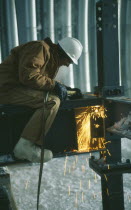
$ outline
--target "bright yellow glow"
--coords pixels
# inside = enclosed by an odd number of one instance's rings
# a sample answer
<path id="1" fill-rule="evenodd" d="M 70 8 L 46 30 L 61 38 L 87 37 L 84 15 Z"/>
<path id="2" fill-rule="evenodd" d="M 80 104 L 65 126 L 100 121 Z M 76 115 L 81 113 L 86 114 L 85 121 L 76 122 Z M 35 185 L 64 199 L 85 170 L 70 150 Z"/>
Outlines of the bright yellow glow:
<path id="1" fill-rule="evenodd" d="M 88 152 L 93 150 L 104 149 L 105 147 L 105 141 L 104 136 L 100 137 L 93 138 L 93 134 L 91 132 L 91 121 L 93 118 L 93 121 L 97 121 L 96 123 L 93 123 L 94 128 L 97 129 L 102 126 L 102 125 L 98 123 L 98 118 L 99 119 L 104 119 L 106 116 L 105 111 L 106 111 L 104 107 L 102 106 L 89 106 L 91 107 L 87 107 L 77 108 L 75 110 L 75 116 L 76 120 L 77 136 L 78 152 Z"/>

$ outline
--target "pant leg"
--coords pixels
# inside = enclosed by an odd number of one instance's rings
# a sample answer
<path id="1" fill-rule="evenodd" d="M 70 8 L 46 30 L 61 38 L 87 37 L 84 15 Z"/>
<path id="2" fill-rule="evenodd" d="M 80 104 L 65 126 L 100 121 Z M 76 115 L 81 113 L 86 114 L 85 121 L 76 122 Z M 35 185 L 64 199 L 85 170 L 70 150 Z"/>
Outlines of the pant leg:
<path id="1" fill-rule="evenodd" d="M 41 136 L 43 128 L 42 126 L 45 126 L 45 135 L 46 135 L 50 128 L 54 120 L 60 105 L 60 101 L 58 97 L 54 95 L 49 95 L 48 102 L 47 100 L 46 106 L 45 106 L 41 108 L 37 109 L 27 124 L 22 133 L 21 136 L 22 137 L 31 141 L 39 145 L 43 145 L 42 144 Z M 44 125 L 42 125 L 43 119 L 43 110 L 45 115 L 44 118 L 45 120 Z M 44 107 L 44 111 L 43 109 Z"/>
<path id="2" fill-rule="evenodd" d="M 22 105 L 37 109 L 25 127 L 21 135 L 21 137 L 25 138 L 37 144 L 41 145 L 41 141 L 40 138 L 42 131 L 42 121 L 44 102 L 44 98 L 46 94 L 46 92 L 37 90 L 35 90 L 25 87 L 16 87 L 18 88 L 11 89 L 8 95 L 7 94 L 6 103 L 9 104 Z M 52 124 L 54 120 L 56 115 L 59 108 L 60 102 L 59 98 L 55 95 L 53 94 L 49 94 L 48 100 L 45 112 L 45 133 L 47 133 Z M 1 97 L 0 102 L 3 103 L 2 98 Z"/>

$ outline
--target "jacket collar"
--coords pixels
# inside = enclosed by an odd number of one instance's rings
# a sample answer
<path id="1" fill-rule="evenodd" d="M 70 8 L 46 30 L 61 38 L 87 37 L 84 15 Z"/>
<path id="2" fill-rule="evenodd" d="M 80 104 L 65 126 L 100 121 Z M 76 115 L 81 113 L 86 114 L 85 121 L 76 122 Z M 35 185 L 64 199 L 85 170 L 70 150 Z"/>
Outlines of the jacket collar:
<path id="1" fill-rule="evenodd" d="M 51 56 L 54 61 L 54 64 L 55 62 L 58 67 L 60 66 L 59 63 L 60 63 L 59 60 L 59 56 L 58 49 L 57 45 L 53 43 L 51 39 L 48 37 L 44 39 L 44 43 L 45 41 L 46 43 L 50 48 L 50 50 Z"/>

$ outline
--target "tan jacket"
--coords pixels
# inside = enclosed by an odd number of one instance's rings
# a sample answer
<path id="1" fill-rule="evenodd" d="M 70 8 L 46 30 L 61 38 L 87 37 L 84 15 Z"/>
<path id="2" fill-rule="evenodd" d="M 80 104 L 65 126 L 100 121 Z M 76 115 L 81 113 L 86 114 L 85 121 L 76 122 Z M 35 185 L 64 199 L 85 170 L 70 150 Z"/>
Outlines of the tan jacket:
<path id="1" fill-rule="evenodd" d="M 3 95 L 8 92 L 11 88 L 15 88 L 21 86 L 27 87 L 32 89 L 41 90 L 52 90 L 54 87 L 55 82 L 53 80 L 58 70 L 59 66 L 59 62 L 56 44 L 53 44 L 51 40 L 48 38 L 44 39 L 46 40 L 40 41 L 32 41 L 14 48 L 11 50 L 11 54 L 7 57 L 7 59 L 0 64 L 0 96 Z"/>

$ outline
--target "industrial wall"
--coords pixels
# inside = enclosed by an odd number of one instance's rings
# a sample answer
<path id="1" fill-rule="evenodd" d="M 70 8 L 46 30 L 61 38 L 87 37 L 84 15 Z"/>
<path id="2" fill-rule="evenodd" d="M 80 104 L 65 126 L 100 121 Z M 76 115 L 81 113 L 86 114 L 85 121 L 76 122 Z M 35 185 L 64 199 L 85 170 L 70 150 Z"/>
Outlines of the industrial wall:
<path id="1" fill-rule="evenodd" d="M 91 91 L 92 87 L 96 84 L 97 80 L 96 75 L 96 68 L 95 33 L 95 14 L 95 0 L 30 0 L 0 0 L 0 41 L 1 39 L 0 45 L 1 49 L 0 52 L 0 57 L 1 61 L 7 56 L 11 48 L 25 42 L 33 40 L 37 40 L 43 39 L 48 36 L 56 43 L 61 39 L 66 36 L 72 36 L 79 39 L 82 43 L 84 48 L 78 66 L 72 65 L 70 69 L 64 68 L 60 69 L 57 79 L 59 79 L 63 82 L 73 87 L 75 86 L 79 87 L 84 91 Z M 89 57 L 91 57 L 92 62 L 89 62 Z M 93 73 L 93 81 L 91 79 Z"/>
<path id="2" fill-rule="evenodd" d="M 56 78 L 67 85 L 74 87 L 79 87 L 84 92 L 89 92 L 94 90 L 94 86 L 97 86 L 97 66 L 96 43 L 96 27 L 95 4 L 97 0 L 0 0 L 0 63 L 8 55 L 11 48 L 20 44 L 33 40 L 38 40 L 43 39 L 48 36 L 56 43 L 61 39 L 67 36 L 72 36 L 78 39 L 82 42 L 83 46 L 83 52 L 81 57 L 79 60 L 79 66 L 73 65 L 69 68 L 65 67 L 61 67 L 59 72 Z M 131 0 L 118 0 L 119 16 L 118 18 L 119 22 L 119 37 L 120 69 L 120 84 L 125 85 L 125 91 L 126 95 L 131 96 L 131 61 L 130 57 L 131 45 Z"/>

